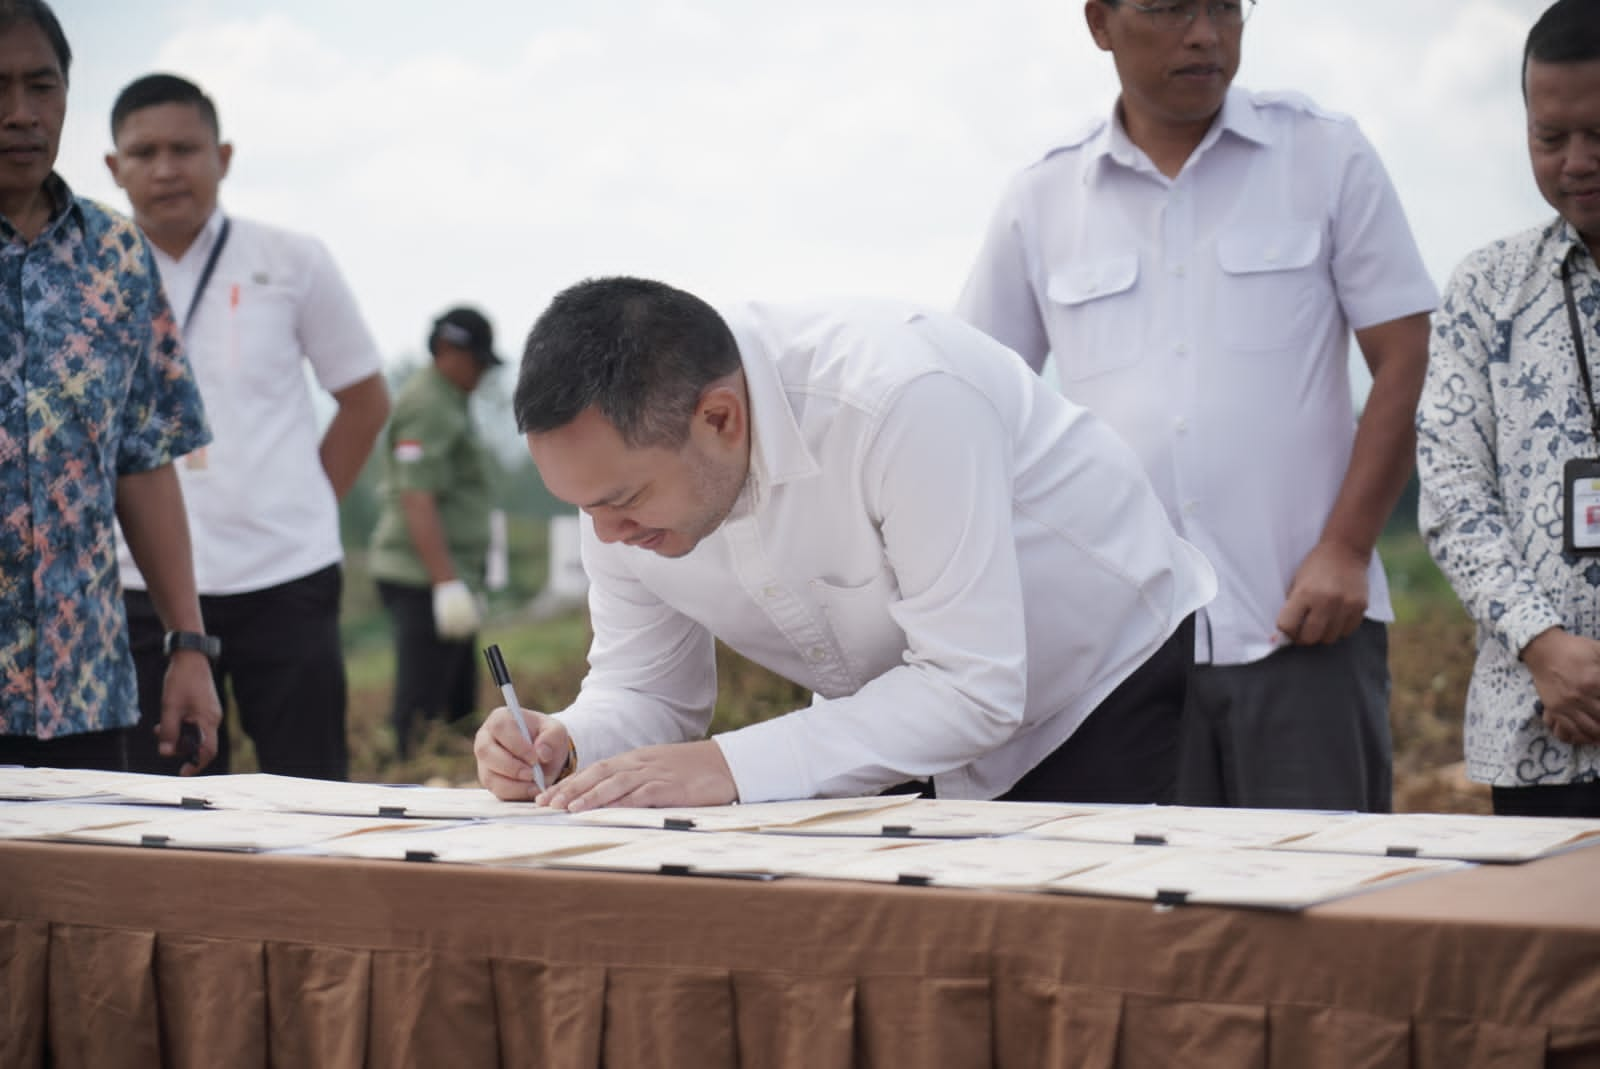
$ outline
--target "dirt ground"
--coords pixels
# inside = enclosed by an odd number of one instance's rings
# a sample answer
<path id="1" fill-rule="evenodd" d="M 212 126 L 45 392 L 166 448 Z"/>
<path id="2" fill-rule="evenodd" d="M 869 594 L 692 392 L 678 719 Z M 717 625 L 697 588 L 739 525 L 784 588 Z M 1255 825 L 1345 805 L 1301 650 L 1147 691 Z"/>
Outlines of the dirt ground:
<path id="1" fill-rule="evenodd" d="M 1395 809 L 1401 812 L 1490 812 L 1489 788 L 1466 781 L 1462 757 L 1462 710 L 1474 660 L 1473 627 L 1457 606 L 1436 605 L 1420 610 L 1414 618 L 1400 620 L 1390 629 L 1390 662 L 1392 679 L 1391 720 L 1395 751 Z"/>
<path id="2" fill-rule="evenodd" d="M 1472 629 L 1458 605 L 1439 600 L 1409 610 L 1389 631 L 1392 680 L 1391 721 L 1395 750 L 1395 807 L 1397 811 L 1490 812 L 1488 789 L 1466 781 L 1462 762 L 1461 713 L 1474 657 Z M 351 686 L 352 772 L 357 780 L 472 784 L 476 780 L 470 738 L 477 719 L 454 725 L 435 725 L 418 742 L 416 755 L 406 763 L 395 759 L 393 739 L 386 726 L 389 685 L 387 671 L 366 686 Z M 719 653 L 720 700 L 713 730 L 721 731 L 771 716 L 806 703 L 806 693 L 722 649 Z M 573 647 L 543 672 L 529 672 L 525 687 L 557 707 L 575 695 L 583 670 L 581 637 L 567 640 Z M 535 646 L 549 646 L 548 630 L 533 626 L 522 641 Z M 483 708 L 489 708 L 500 699 L 486 677 L 483 681 Z M 235 768 L 242 758 L 251 768 L 253 755 L 235 754 Z"/>

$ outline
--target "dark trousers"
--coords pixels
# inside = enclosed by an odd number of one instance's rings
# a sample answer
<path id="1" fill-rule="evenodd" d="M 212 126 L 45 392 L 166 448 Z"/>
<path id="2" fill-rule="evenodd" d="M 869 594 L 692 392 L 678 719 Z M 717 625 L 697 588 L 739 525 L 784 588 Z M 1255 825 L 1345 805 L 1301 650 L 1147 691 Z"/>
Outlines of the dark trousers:
<path id="1" fill-rule="evenodd" d="M 1541 816 L 1591 818 L 1600 818 L 1600 779 L 1594 781 L 1513 788 L 1492 787 L 1492 801 L 1494 814 L 1504 816 Z"/>
<path id="2" fill-rule="evenodd" d="M 476 636 L 457 641 L 440 639 L 435 628 L 431 588 L 402 585 L 379 580 L 376 585 L 383 604 L 391 618 L 395 642 L 395 688 L 390 714 L 400 757 L 409 756 L 412 731 L 421 720 L 458 720 L 476 711 L 478 686 Z"/>
<path id="3" fill-rule="evenodd" d="M 1187 805 L 1387 812 L 1392 810 L 1392 747 L 1390 731 L 1387 627 L 1378 621 L 1365 620 L 1353 634 L 1332 645 L 1289 646 L 1251 664 L 1195 666 L 1185 715 L 1178 801 Z"/>
<path id="4" fill-rule="evenodd" d="M 1025 775 L 1001 800 L 1094 803 L 1171 803 L 1176 786 L 1180 728 L 1188 677 L 1193 662 L 1194 624 L 1192 616 L 1131 675 L 1106 697 L 1067 740 Z"/>
<path id="5" fill-rule="evenodd" d="M 207 632 L 221 638 L 221 655 L 213 667 L 213 678 L 224 707 L 231 698 L 242 726 L 253 743 L 261 772 L 331 780 L 348 779 L 347 686 L 338 622 L 343 572 L 337 564 L 304 577 L 262 590 L 240 594 L 201 596 L 200 603 Z M 156 748 L 155 728 L 159 723 L 162 686 L 167 664 L 161 650 L 163 629 L 148 593 L 130 590 L 125 593 L 130 639 L 139 681 L 140 725 L 131 744 L 130 770 L 175 775 L 183 759 L 161 757 Z M 218 756 L 207 772 L 229 772 L 228 730 L 225 719 L 218 739 Z"/>
<path id="6" fill-rule="evenodd" d="M 83 770 L 128 771 L 130 739 L 137 729 L 124 728 L 111 730 L 62 736 L 48 740 L 40 740 L 31 736 L 0 735 L 0 765 L 16 765 Z"/>

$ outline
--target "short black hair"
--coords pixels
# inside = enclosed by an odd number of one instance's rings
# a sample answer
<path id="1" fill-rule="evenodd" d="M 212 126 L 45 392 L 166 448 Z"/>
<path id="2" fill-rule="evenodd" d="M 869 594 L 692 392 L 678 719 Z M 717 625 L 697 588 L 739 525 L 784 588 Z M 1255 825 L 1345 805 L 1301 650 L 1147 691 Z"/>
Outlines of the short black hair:
<path id="1" fill-rule="evenodd" d="M 134 112 L 150 107 L 166 104 L 186 104 L 196 108 L 220 143 L 220 123 L 214 103 L 196 84 L 177 75 L 166 73 L 153 73 L 136 79 L 121 90 L 113 104 L 110 121 L 113 144 L 124 121 Z"/>
<path id="2" fill-rule="evenodd" d="M 1600 59 L 1600 5 L 1593 0 L 1556 0 L 1539 18 L 1530 30 L 1526 41 L 1522 69 L 1522 83 L 1525 100 L 1527 68 L 1530 61 L 1555 64 L 1578 63 Z"/>
<path id="3" fill-rule="evenodd" d="M 587 279 L 558 294 L 532 328 L 525 347 L 512 400 L 519 431 L 538 434 L 565 426 L 591 405 L 614 426 L 627 446 L 680 448 L 688 437 L 692 416 L 707 385 L 741 368 L 738 346 L 724 319 L 704 300 L 660 282 L 628 277 Z"/>
<path id="4" fill-rule="evenodd" d="M 69 80 L 72 52 L 59 21 L 46 0 L 0 0 L 0 30 L 7 30 L 16 25 L 30 23 L 38 27 L 45 36 L 56 56 L 64 80 Z"/>

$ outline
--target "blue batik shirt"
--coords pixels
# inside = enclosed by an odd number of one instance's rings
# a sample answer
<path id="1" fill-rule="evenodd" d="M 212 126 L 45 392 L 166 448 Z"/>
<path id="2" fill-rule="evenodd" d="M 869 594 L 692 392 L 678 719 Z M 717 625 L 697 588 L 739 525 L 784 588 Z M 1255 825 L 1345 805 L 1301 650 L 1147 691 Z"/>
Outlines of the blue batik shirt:
<path id="1" fill-rule="evenodd" d="M 48 739 L 133 725 L 139 714 L 115 552 L 115 502 L 119 476 L 153 470 L 210 441 L 201 403 L 148 243 L 132 222 L 72 193 L 54 174 L 46 185 L 56 207 L 44 231 L 30 243 L 0 216 L 0 326 L 6 339 L 0 353 L 0 734 Z"/>

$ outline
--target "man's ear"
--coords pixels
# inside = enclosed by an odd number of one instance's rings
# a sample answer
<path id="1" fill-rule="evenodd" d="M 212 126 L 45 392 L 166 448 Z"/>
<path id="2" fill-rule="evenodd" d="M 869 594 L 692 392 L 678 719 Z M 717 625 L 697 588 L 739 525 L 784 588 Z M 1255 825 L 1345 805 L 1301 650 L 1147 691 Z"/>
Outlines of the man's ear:
<path id="1" fill-rule="evenodd" d="M 1086 0 L 1084 14 L 1091 36 L 1099 48 L 1104 51 L 1112 51 L 1112 46 L 1107 26 L 1109 11 L 1105 3 L 1100 0 Z"/>
<path id="2" fill-rule="evenodd" d="M 721 445 L 742 445 L 747 434 L 748 416 L 745 397 L 741 379 L 720 381 L 704 390 L 694 416 L 694 424 L 709 429 Z"/>
<path id="3" fill-rule="evenodd" d="M 113 179 L 119 188 L 123 188 L 123 184 L 120 178 L 119 169 L 119 159 L 116 152 L 110 152 L 105 155 L 104 160 Z"/>
<path id="4" fill-rule="evenodd" d="M 233 153 L 233 147 L 231 142 L 223 142 L 218 147 L 221 169 L 221 177 L 225 177 L 228 175 Z"/>

